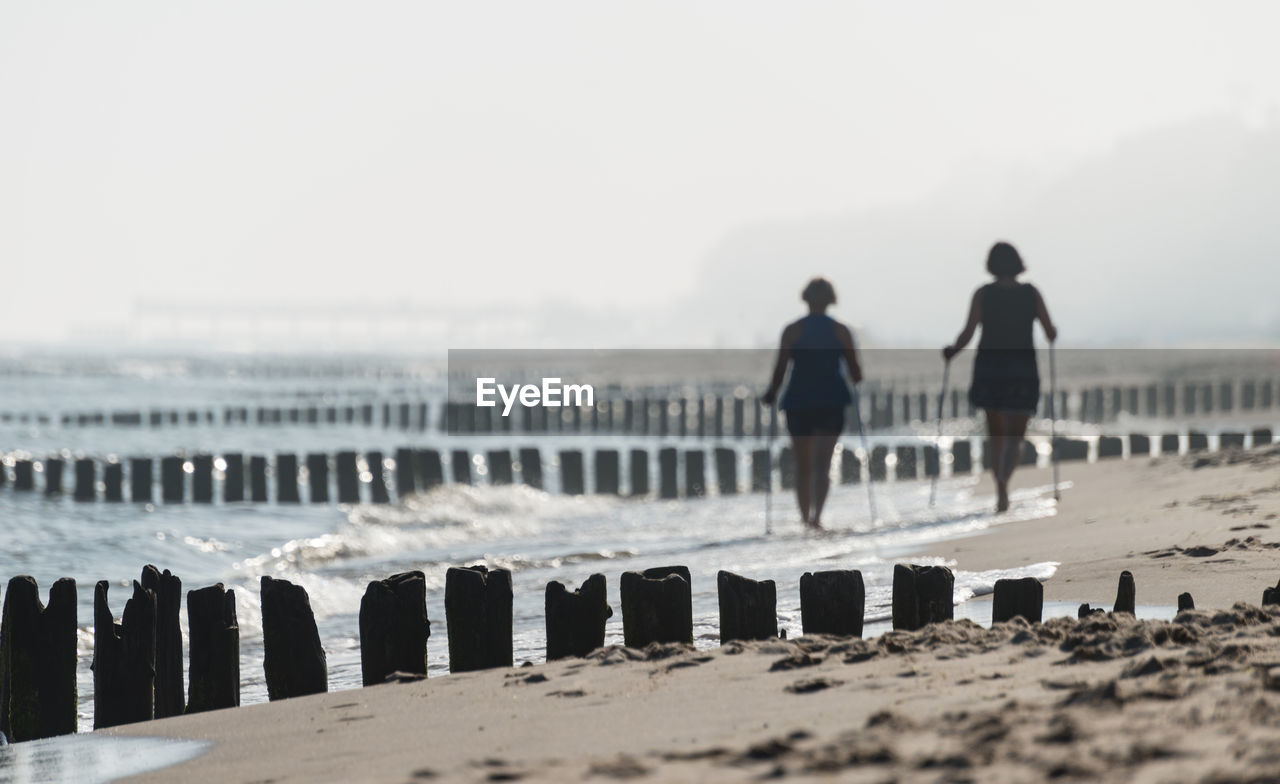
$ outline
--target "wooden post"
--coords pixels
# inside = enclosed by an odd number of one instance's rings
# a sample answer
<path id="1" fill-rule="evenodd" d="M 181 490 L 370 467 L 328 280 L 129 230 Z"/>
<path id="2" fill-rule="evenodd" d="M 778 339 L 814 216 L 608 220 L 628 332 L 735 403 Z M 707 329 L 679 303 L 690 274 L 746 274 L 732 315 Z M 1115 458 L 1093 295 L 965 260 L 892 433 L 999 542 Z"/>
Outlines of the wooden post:
<path id="1" fill-rule="evenodd" d="M 1151 452 L 1151 442 L 1149 436 L 1141 434 L 1133 434 L 1129 434 L 1130 452 L 1131 457 L 1134 456 L 1149 455 Z"/>
<path id="2" fill-rule="evenodd" d="M 277 454 L 276 463 L 277 503 L 300 503 L 300 494 L 298 480 L 298 463 L 297 456 L 293 454 Z"/>
<path id="3" fill-rule="evenodd" d="M 751 492 L 764 492 L 771 484 L 769 455 L 767 449 L 758 449 L 751 452 Z"/>
<path id="4" fill-rule="evenodd" d="M 924 476 L 932 478 L 940 475 L 939 451 L 936 445 L 926 444 L 922 448 Z"/>
<path id="5" fill-rule="evenodd" d="M 674 642 L 692 644 L 692 608 L 689 569 L 683 566 L 649 568 L 642 572 L 628 571 L 621 576 L 621 601 L 624 630 L 624 642 L 627 647 L 642 648 L 653 642 Z"/>
<path id="6" fill-rule="evenodd" d="M 641 497 L 646 496 L 650 493 L 649 456 L 647 451 L 642 449 L 631 449 L 629 457 L 630 496 L 635 497 Z"/>
<path id="7" fill-rule="evenodd" d="M 488 465 L 490 484 L 495 485 L 511 485 L 514 481 L 514 477 L 511 452 L 505 449 L 490 450 L 486 457 Z"/>
<path id="8" fill-rule="evenodd" d="M 446 574 L 445 605 L 448 634 L 450 673 L 513 666 L 513 645 L 512 584 L 510 571 L 503 569 L 488 570 L 483 565 L 462 568 L 449 568 Z"/>
<path id="9" fill-rule="evenodd" d="M 732 431 L 734 439 L 740 439 L 745 437 L 745 400 L 740 397 L 735 397 L 733 401 L 732 424 L 733 431 Z"/>
<path id="10" fill-rule="evenodd" d="M 1117 596 L 1113 609 L 1113 613 L 1125 613 L 1135 615 L 1136 588 L 1133 575 L 1127 570 L 1121 573 L 1119 580 Z"/>
<path id="11" fill-rule="evenodd" d="M 462 450 L 454 450 L 451 454 L 451 462 L 452 480 L 454 484 L 465 485 L 472 485 L 471 466 L 471 457 L 468 451 Z"/>
<path id="12" fill-rule="evenodd" d="M 245 501 L 245 465 L 243 455 L 238 453 L 232 453 L 222 456 L 225 463 L 223 493 L 224 503 L 236 503 Z"/>
<path id="13" fill-rule="evenodd" d="M 360 502 L 359 481 L 359 474 L 357 466 L 357 454 L 353 451 L 348 450 L 337 452 L 335 459 L 337 481 L 338 503 L 343 504 L 356 504 Z"/>
<path id="14" fill-rule="evenodd" d="M 1190 593 L 1184 592 L 1179 595 L 1177 604 L 1178 612 L 1195 609 L 1194 601 L 1192 596 Z"/>
<path id="15" fill-rule="evenodd" d="M 152 492 L 154 471 L 153 462 L 150 458 L 130 458 L 130 500 L 135 503 L 150 503 L 153 498 Z"/>
<path id="16" fill-rule="evenodd" d="M 192 713 L 240 706 L 239 633 L 234 592 L 227 590 L 220 584 L 187 592 L 187 601 L 190 644 L 190 680 L 186 713 Z"/>
<path id="17" fill-rule="evenodd" d="M 1273 439 L 1272 429 L 1268 428 L 1254 428 L 1251 434 L 1253 447 L 1255 447 L 1272 444 Z"/>
<path id="18" fill-rule="evenodd" d="M 403 499 L 416 491 L 413 458 L 413 451 L 408 448 L 398 448 L 395 453 L 395 470 L 394 474 L 397 498 Z"/>
<path id="19" fill-rule="evenodd" d="M 257 503 L 263 503 L 268 501 L 267 462 L 265 456 L 250 456 L 250 478 L 251 500 Z"/>
<path id="20" fill-rule="evenodd" d="M 660 487 L 659 494 L 662 499 L 673 499 L 678 497 L 677 474 L 677 450 L 672 447 L 664 447 L 659 450 Z"/>
<path id="21" fill-rule="evenodd" d="M 124 479 L 123 466 L 112 456 L 105 465 L 103 473 L 104 487 L 104 500 L 108 502 L 123 502 L 123 489 Z"/>
<path id="22" fill-rule="evenodd" d="M 973 470 L 972 453 L 972 444 L 970 440 L 966 439 L 957 439 L 952 446 L 952 454 L 953 458 L 952 467 L 952 471 L 953 475 L 966 475 L 971 474 Z"/>
<path id="23" fill-rule="evenodd" d="M 366 454 L 367 465 L 371 476 L 371 502 L 378 504 L 384 504 L 389 503 L 389 496 L 385 478 L 383 455 L 381 451 L 372 451 Z"/>
<path id="24" fill-rule="evenodd" d="M 438 451 L 429 449 L 421 449 L 414 452 L 414 463 L 416 478 L 416 485 L 425 492 L 444 484 L 442 460 Z"/>
<path id="25" fill-rule="evenodd" d="M 327 691 L 327 663 L 306 590 L 288 581 L 262 576 L 260 592 L 264 643 L 264 668 L 269 700 L 273 701 Z"/>
<path id="26" fill-rule="evenodd" d="M 170 456 L 161 459 L 161 470 L 162 498 L 165 503 L 175 503 L 179 504 L 185 502 L 185 473 L 183 468 L 184 460 L 180 457 Z"/>
<path id="27" fill-rule="evenodd" d="M 63 476 L 64 462 L 61 458 L 49 457 L 44 461 L 46 490 L 46 495 L 60 495 L 63 491 Z"/>
<path id="28" fill-rule="evenodd" d="M 327 453 L 309 453 L 306 458 L 306 463 L 308 472 L 309 498 L 310 503 L 329 503 L 329 470 Z"/>
<path id="29" fill-rule="evenodd" d="M 1280 580 L 1275 587 L 1264 588 L 1261 605 L 1265 606 L 1270 605 L 1280 604 Z"/>
<path id="30" fill-rule="evenodd" d="M 540 456 L 540 451 L 534 447 L 527 447 L 519 449 L 519 458 L 521 465 L 521 474 L 523 483 L 527 486 L 537 489 L 543 489 L 543 480 Z"/>
<path id="31" fill-rule="evenodd" d="M 873 446 L 869 462 L 869 479 L 872 481 L 884 481 L 887 477 L 887 470 L 886 461 L 888 450 L 886 446 Z"/>
<path id="32" fill-rule="evenodd" d="M 583 456 L 580 450 L 564 450 L 559 453 L 560 467 L 561 491 L 568 495 L 583 495 L 585 490 Z"/>
<path id="33" fill-rule="evenodd" d="M 430 629 L 425 600 L 425 574 L 419 570 L 392 575 L 387 579 L 370 582 L 361 602 L 359 619 L 362 675 L 363 685 L 368 686 L 383 683 L 390 674 L 397 671 L 427 675 L 427 645 Z"/>
<path id="34" fill-rule="evenodd" d="M 723 496 L 738 494 L 737 468 L 737 453 L 733 448 L 720 447 L 715 449 L 715 456 L 716 470 L 719 494 Z"/>
<path id="35" fill-rule="evenodd" d="M 948 567 L 895 564 L 894 569 L 892 603 L 893 629 L 915 630 L 939 621 L 952 619 L 954 615 L 953 586 L 954 576 Z"/>
<path id="36" fill-rule="evenodd" d="M 1175 433 L 1166 433 L 1161 436 L 1160 445 L 1161 443 L 1161 455 L 1177 455 L 1180 451 L 1180 437 Z"/>
<path id="37" fill-rule="evenodd" d="M 570 592 L 561 582 L 553 581 L 547 584 L 545 593 L 546 657 L 548 661 L 573 657 L 582 657 L 604 645 L 606 621 L 613 613 L 607 602 L 606 577 L 601 574 L 592 574 L 579 589 Z"/>
<path id="38" fill-rule="evenodd" d="M 905 445 L 896 447 L 895 453 L 897 459 L 895 469 L 895 475 L 897 479 L 902 480 L 917 479 L 917 458 L 915 446 Z"/>
<path id="39" fill-rule="evenodd" d="M 1100 436 L 1098 443 L 1098 459 L 1104 459 L 1121 457 L 1123 452 L 1123 443 L 1121 438 L 1112 436 Z"/>
<path id="40" fill-rule="evenodd" d="M 1205 433 L 1197 431 L 1192 431 L 1188 433 L 1188 451 L 1193 452 L 1204 451 L 1208 449 L 1208 439 Z"/>
<path id="41" fill-rule="evenodd" d="M 32 491 L 34 488 L 34 463 L 30 460 L 21 459 L 14 462 L 14 489 L 17 491 Z"/>
<path id="42" fill-rule="evenodd" d="M 1224 432 L 1219 435 L 1219 449 L 1240 449 L 1244 448 L 1245 436 L 1243 432 Z"/>
<path id="43" fill-rule="evenodd" d="M 132 597 L 126 602 L 121 623 L 116 624 L 108 604 L 108 581 L 100 581 L 95 585 L 94 604 L 95 625 L 93 670 L 94 688 L 94 729 L 150 720 L 154 717 L 155 650 L 157 601 L 155 594 L 134 581 Z"/>
<path id="44" fill-rule="evenodd" d="M 213 503 L 213 459 L 211 455 L 203 454 L 192 457 L 193 471 L 192 484 L 192 493 L 193 501 L 197 503 Z"/>
<path id="45" fill-rule="evenodd" d="M 844 447 L 841 452 L 841 484 L 853 484 L 861 482 L 861 462 L 851 447 Z"/>
<path id="46" fill-rule="evenodd" d="M 87 502 L 95 500 L 96 494 L 95 484 L 96 480 L 96 471 L 94 461 L 88 458 L 76 459 L 74 464 L 75 484 L 73 494 L 74 501 Z"/>
<path id="47" fill-rule="evenodd" d="M 699 449 L 685 451 L 685 493 L 687 497 L 704 497 L 706 493 L 705 458 L 705 453 Z"/>
<path id="48" fill-rule="evenodd" d="M 717 575 L 717 580 L 721 644 L 734 640 L 755 640 L 776 638 L 778 633 L 776 607 L 776 586 L 773 580 L 756 581 L 721 569 Z"/>
<path id="49" fill-rule="evenodd" d="M 616 495 L 620 494 L 620 456 L 618 451 L 614 449 L 599 449 L 594 452 L 595 493 L 599 494 Z"/>
<path id="50" fill-rule="evenodd" d="M 795 486 L 795 464 L 794 455 L 790 446 L 784 446 L 780 451 L 778 459 L 780 480 L 780 485 L 783 490 L 792 490 Z"/>
<path id="51" fill-rule="evenodd" d="M 152 592 L 156 598 L 155 692 L 154 711 L 156 719 L 183 714 L 184 707 L 183 647 L 179 616 L 182 594 L 181 580 L 167 569 L 161 573 L 154 565 L 147 565 L 142 569 L 141 584 L 144 589 Z"/>
<path id="52" fill-rule="evenodd" d="M 815 573 L 805 572 L 800 579 L 800 592 L 803 634 L 824 634 L 862 637 L 865 606 L 865 589 L 862 574 L 857 570 L 834 570 Z"/>
<path id="53" fill-rule="evenodd" d="M 1009 621 L 1016 616 L 1020 616 L 1030 623 L 1038 623 L 1042 621 L 1043 603 L 1043 585 L 1034 576 L 1017 579 L 1005 579 L 997 580 L 994 587 L 992 618 L 993 624 Z"/>
<path id="54" fill-rule="evenodd" d="M 77 731 L 77 685 L 76 680 L 77 602 L 75 581 L 66 578 L 56 581 L 50 590 L 48 607 L 41 603 L 36 580 L 28 575 L 10 579 L 4 598 L 3 618 L 0 622 L 0 741 L 19 742 L 73 733 Z"/>

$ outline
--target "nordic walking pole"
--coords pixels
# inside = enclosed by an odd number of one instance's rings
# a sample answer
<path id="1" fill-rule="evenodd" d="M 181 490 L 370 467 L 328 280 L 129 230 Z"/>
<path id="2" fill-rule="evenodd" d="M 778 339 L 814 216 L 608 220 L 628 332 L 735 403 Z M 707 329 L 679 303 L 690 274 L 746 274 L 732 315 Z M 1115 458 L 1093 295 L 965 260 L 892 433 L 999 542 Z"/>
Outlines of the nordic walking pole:
<path id="1" fill-rule="evenodd" d="M 766 458 L 765 507 L 766 536 L 771 535 L 771 503 L 773 476 L 773 454 L 772 450 L 777 428 L 777 408 L 776 403 L 770 403 L 770 419 L 767 443 Z"/>
<path id="2" fill-rule="evenodd" d="M 868 443 L 860 410 L 860 384 L 855 384 L 853 388 L 853 400 L 854 412 L 863 449 L 869 466 L 870 464 L 871 453 Z M 868 475 L 867 487 L 871 519 L 873 524 L 877 518 L 872 483 Z"/>
<path id="3" fill-rule="evenodd" d="M 1055 502 L 1060 500 L 1059 485 L 1059 462 L 1056 447 L 1056 373 L 1054 347 L 1054 341 L 1050 341 L 1049 350 L 1050 372 L 1050 392 L 1049 414 L 1051 421 L 1051 460 L 1053 476 L 1053 493 Z"/>
<path id="4" fill-rule="evenodd" d="M 935 452 L 937 456 L 937 466 L 931 481 L 929 507 L 935 506 L 937 484 L 941 471 L 941 452 L 940 445 L 943 429 L 944 404 L 948 383 L 950 358 L 944 362 L 944 373 L 938 401 L 938 413 L 937 436 L 935 443 Z"/>

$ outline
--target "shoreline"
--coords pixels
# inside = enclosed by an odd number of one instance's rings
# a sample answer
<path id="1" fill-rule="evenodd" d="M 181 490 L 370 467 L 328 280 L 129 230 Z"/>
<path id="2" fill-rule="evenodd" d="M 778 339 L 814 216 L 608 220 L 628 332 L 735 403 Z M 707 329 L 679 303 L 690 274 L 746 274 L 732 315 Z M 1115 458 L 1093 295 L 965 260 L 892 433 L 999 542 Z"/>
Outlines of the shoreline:
<path id="1" fill-rule="evenodd" d="M 1232 608 L 1238 601 L 1256 604 L 1275 579 L 1274 553 L 1280 546 L 1271 523 L 1280 513 L 1280 488 L 1266 470 L 1280 466 L 1280 448 L 1241 453 L 1064 466 L 1063 479 L 1074 482 L 1054 517 L 1023 521 L 921 548 L 917 556 L 953 559 L 957 569 L 982 570 L 1047 560 L 1061 563 L 1045 587 L 1045 602 L 1086 602 L 1109 609 L 1123 568 L 1135 574 L 1139 605 L 1166 605 L 1188 590 L 1199 608 L 1170 622 L 1105 615 L 1083 620 L 1060 618 L 1030 627 L 1017 621 L 989 630 L 965 620 L 863 640 L 816 638 L 730 644 L 709 650 L 657 645 L 640 652 L 616 647 L 597 650 L 590 658 L 383 685 L 113 728 L 108 735 L 179 737 L 216 742 L 210 752 L 179 766 L 141 775 L 130 781 L 340 781 L 640 779 L 668 781 L 739 780 L 773 774 L 809 779 L 839 771 L 842 780 L 881 781 L 894 775 L 1010 781 L 1056 776 L 1081 780 L 1194 780 L 1221 772 L 1223 781 L 1244 781 L 1280 742 L 1280 702 L 1272 693 L 1270 639 L 1280 633 L 1280 609 Z M 1037 469 L 1015 474 L 1015 484 L 1038 483 Z"/>

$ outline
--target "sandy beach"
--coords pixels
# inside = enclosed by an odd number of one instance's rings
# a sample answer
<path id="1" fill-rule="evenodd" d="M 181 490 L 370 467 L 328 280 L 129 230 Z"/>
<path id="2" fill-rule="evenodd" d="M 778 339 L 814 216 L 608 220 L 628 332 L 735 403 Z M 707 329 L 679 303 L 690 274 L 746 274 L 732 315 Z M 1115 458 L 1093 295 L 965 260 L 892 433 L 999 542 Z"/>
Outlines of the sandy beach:
<path id="1" fill-rule="evenodd" d="M 979 570 L 1054 559 L 1062 565 L 1045 587 L 1045 601 L 1087 602 L 1110 609 L 1122 569 L 1135 574 L 1138 605 L 1175 605 L 1178 593 L 1191 592 L 1198 607 L 1169 622 L 1105 615 L 1080 620 L 1059 618 L 1031 626 L 1018 621 L 989 630 L 962 620 L 866 640 L 809 638 L 727 645 L 711 652 L 659 645 L 640 651 L 612 647 L 580 660 L 417 680 L 121 727 L 110 734 L 207 739 L 216 745 L 191 762 L 131 779 L 138 782 L 471 781 L 831 779 L 850 781 L 1022 781 L 1055 778 L 1086 781 L 1275 781 L 1280 762 L 1280 607 L 1259 609 L 1263 589 L 1276 583 L 1279 448 L 1064 467 L 1061 511 L 1048 519 L 997 526 L 980 535 L 944 542 L 920 554 L 952 559 L 958 568 Z M 1048 481 L 1047 470 L 1016 475 L 1014 488 Z M 796 585 L 779 585 L 779 604 L 799 603 Z"/>

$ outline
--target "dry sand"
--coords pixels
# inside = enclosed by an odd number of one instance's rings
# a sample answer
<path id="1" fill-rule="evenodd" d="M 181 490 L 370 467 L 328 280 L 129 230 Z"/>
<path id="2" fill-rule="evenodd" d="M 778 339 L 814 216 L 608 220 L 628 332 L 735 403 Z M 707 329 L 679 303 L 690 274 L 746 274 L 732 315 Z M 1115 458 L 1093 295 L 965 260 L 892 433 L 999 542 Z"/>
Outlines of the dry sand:
<path id="1" fill-rule="evenodd" d="M 1200 610 L 1181 613 L 1174 622 L 1136 620 L 1124 615 L 1006 624 L 989 631 L 966 621 L 938 624 L 916 633 L 893 632 L 869 641 L 820 638 L 735 644 L 704 653 L 676 646 L 602 649 L 586 660 L 418 680 L 116 728 L 114 734 L 176 736 L 216 741 L 213 750 L 187 764 L 137 777 L 137 781 L 232 782 L 372 781 L 744 780 L 777 776 L 849 781 L 1023 781 L 1053 778 L 1088 781 L 1280 781 L 1280 608 L 1254 608 L 1277 575 L 1280 449 L 1219 456 L 1065 467 L 1063 478 L 1072 482 L 1056 518 L 995 528 L 983 535 L 945 543 L 929 550 L 972 570 L 1046 560 L 1061 561 L 1061 570 L 1046 586 L 1046 598 L 1111 606 L 1121 569 L 1136 575 L 1139 604 L 1173 604 L 1181 591 L 1191 591 Z M 1046 478 L 1029 474 L 1014 478 L 1025 485 Z"/>

